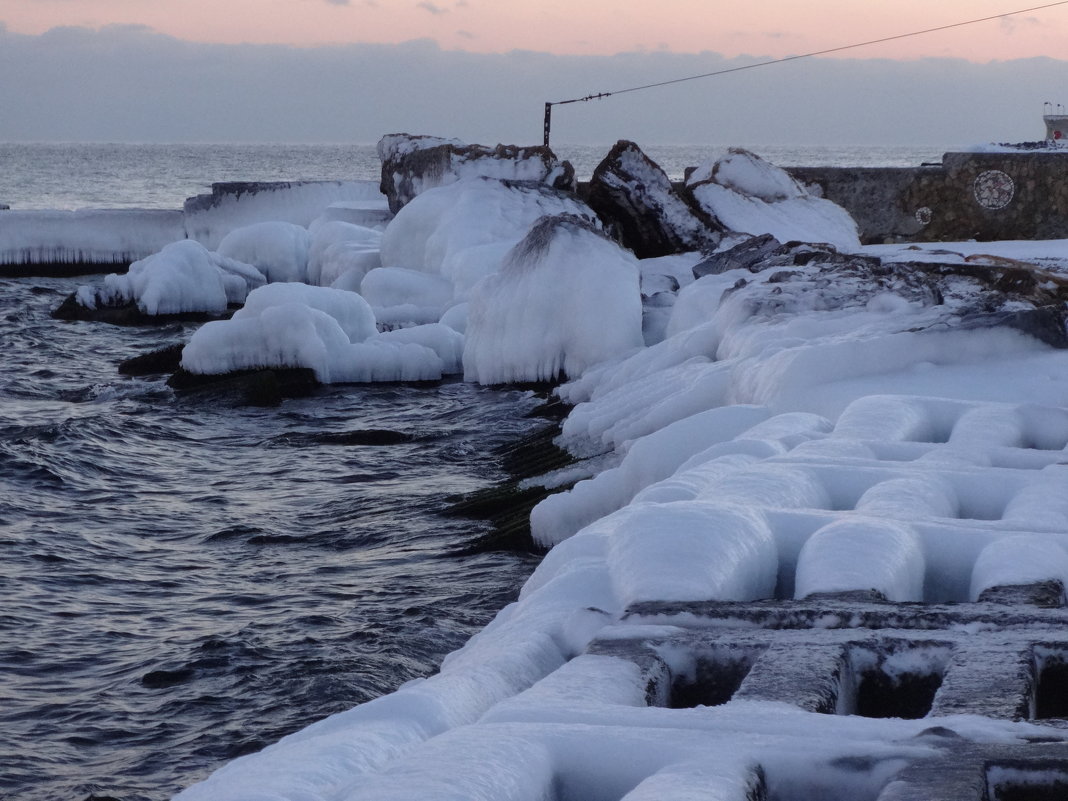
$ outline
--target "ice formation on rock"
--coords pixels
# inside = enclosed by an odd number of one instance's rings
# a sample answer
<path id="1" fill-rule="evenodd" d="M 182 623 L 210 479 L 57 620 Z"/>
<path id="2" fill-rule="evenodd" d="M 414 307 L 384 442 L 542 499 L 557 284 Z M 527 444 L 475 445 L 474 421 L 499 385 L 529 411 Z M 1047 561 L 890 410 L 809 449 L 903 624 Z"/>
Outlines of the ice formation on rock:
<path id="1" fill-rule="evenodd" d="M 285 222 L 263 222 L 231 230 L 221 241 L 216 251 L 220 256 L 253 265 L 265 276 L 268 282 L 308 282 L 308 254 L 312 239 L 306 228 Z"/>
<path id="2" fill-rule="evenodd" d="M 561 375 L 576 376 L 598 362 L 621 357 L 642 346 L 640 295 L 636 259 L 606 237 L 587 220 L 572 214 L 539 219 L 526 237 L 509 252 L 499 273 L 490 276 L 475 288 L 470 304 L 464 358 L 465 378 L 485 384 L 554 380 Z"/>
<path id="3" fill-rule="evenodd" d="M 732 148 L 726 156 L 700 166 L 687 180 L 687 189 L 704 210 L 729 230 L 753 234 L 770 233 L 781 241 L 825 242 L 844 250 L 858 250 L 860 245 L 856 224 L 844 209 L 830 201 L 812 195 L 783 170 L 742 149 Z"/>
<path id="4" fill-rule="evenodd" d="M 250 290 L 264 284 L 264 277 L 254 267 L 210 252 L 197 242 L 184 240 L 167 245 L 156 253 L 132 264 L 127 274 L 107 274 L 102 288 L 82 286 L 76 295 L 80 304 L 90 309 L 101 306 L 133 302 L 144 313 L 152 316 L 193 312 L 222 313 L 229 305 L 242 303 Z"/>
<path id="5" fill-rule="evenodd" d="M 465 178 L 480 176 L 513 181 L 537 182 L 556 189 L 571 190 L 575 189 L 574 170 L 568 162 L 560 162 L 548 147 L 501 145 L 492 148 L 433 137 L 390 133 L 378 142 L 378 154 L 382 162 L 381 192 L 388 198 L 390 209 L 395 213 L 421 193 L 434 187 L 447 185 Z"/>
<path id="6" fill-rule="evenodd" d="M 573 214 L 594 221 L 597 215 L 573 195 L 530 183 L 512 183 L 477 177 L 426 191 L 402 209 L 386 229 L 381 242 L 382 266 L 415 269 L 437 274 L 453 282 L 455 298 L 465 300 L 479 280 L 499 270 L 508 251 L 526 236 L 532 225 L 543 216 Z"/>

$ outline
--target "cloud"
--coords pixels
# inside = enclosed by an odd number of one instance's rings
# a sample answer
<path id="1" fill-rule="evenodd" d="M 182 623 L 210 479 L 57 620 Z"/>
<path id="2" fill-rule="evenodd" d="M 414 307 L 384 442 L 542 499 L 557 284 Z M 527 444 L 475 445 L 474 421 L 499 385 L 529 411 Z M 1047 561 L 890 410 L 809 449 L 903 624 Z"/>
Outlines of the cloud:
<path id="1" fill-rule="evenodd" d="M 346 6 L 350 5 L 349 0 L 325 0 L 328 4 L 340 6 Z"/>
<path id="2" fill-rule="evenodd" d="M 456 31 L 456 35 L 461 38 L 468 40 L 473 40 L 477 38 L 477 36 L 471 32 L 466 30 L 461 29 Z"/>
<path id="3" fill-rule="evenodd" d="M 434 15 L 442 15 L 448 13 L 450 10 L 427 0 L 423 2 L 418 3 L 416 7 L 424 10 Z"/>
<path id="4" fill-rule="evenodd" d="M 374 142 L 385 132 L 405 130 L 486 143 L 540 141 L 544 102 L 707 73 L 746 63 L 714 53 L 633 52 L 614 56 L 561 56 L 531 51 L 491 54 L 445 49 L 429 38 L 394 44 L 357 44 L 310 47 L 193 43 L 134 27 L 58 28 L 39 36 L 0 31 L 0 109 L 20 109 L 18 114 L 0 114 L 0 141 L 287 142 Z M 932 150 L 983 141 L 1024 141 L 1041 137 L 1040 102 L 1068 84 L 1068 60 L 1037 58 L 976 64 L 959 59 L 925 59 L 906 62 L 870 59 L 812 59 L 563 107 L 554 112 L 554 139 L 560 142 L 610 143 L 625 137 L 644 145 L 696 142 L 745 145 L 932 145 Z"/>
<path id="5" fill-rule="evenodd" d="M 1003 33 L 1011 35 L 1026 27 L 1033 28 L 1042 24 L 1038 18 L 1031 16 L 1027 17 L 1013 16 L 1006 16 L 999 19 L 999 25 Z"/>

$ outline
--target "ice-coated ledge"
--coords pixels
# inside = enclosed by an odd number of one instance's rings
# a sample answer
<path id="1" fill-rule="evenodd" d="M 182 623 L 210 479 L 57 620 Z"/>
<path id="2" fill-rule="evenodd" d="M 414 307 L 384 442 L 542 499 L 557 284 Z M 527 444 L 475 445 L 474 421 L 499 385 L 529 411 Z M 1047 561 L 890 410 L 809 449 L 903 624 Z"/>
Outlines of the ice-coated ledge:
<path id="1" fill-rule="evenodd" d="M 181 211 L 173 210 L 85 209 L 73 211 L 47 210 L 15 210 L 4 210 L 0 218 L 0 270 L 7 274 L 33 270 L 30 265 L 38 265 L 38 270 L 58 270 L 63 265 L 77 266 L 106 265 L 123 266 L 156 252 L 168 243 L 185 238 L 184 217 Z"/>
<path id="2" fill-rule="evenodd" d="M 30 210 L 6 209 L 0 219 L 0 274 L 72 274 L 109 271 L 156 253 L 169 243 L 183 239 L 194 239 L 213 251 L 232 229 L 267 220 L 287 222 L 306 227 L 319 217 L 370 226 L 381 225 L 391 217 L 385 200 L 374 181 L 320 181 L 312 182 L 234 183 L 214 184 L 212 193 L 189 199 L 182 210 L 132 209 Z"/>

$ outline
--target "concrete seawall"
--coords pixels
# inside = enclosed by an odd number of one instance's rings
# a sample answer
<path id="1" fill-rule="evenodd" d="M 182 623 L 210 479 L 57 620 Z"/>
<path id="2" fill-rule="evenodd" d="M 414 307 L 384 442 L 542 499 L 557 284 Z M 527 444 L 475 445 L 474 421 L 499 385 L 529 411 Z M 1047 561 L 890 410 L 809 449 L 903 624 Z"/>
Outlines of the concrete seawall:
<path id="1" fill-rule="evenodd" d="M 147 257 L 173 241 L 192 238 L 215 250 L 224 236 L 235 228 L 266 220 L 289 222 L 305 227 L 319 217 L 372 225 L 385 223 L 391 216 L 375 181 L 321 181 L 213 183 L 211 193 L 187 199 L 183 209 L 167 210 L 152 209 L 8 210 L 0 211 L 0 277 L 63 276 L 125 271 L 133 261 Z"/>
<path id="2" fill-rule="evenodd" d="M 1068 152 L 945 153 L 941 164 L 902 168 L 789 167 L 788 172 L 809 187 L 817 186 L 824 196 L 847 209 L 859 225 L 862 242 L 1051 239 L 1068 238 Z"/>

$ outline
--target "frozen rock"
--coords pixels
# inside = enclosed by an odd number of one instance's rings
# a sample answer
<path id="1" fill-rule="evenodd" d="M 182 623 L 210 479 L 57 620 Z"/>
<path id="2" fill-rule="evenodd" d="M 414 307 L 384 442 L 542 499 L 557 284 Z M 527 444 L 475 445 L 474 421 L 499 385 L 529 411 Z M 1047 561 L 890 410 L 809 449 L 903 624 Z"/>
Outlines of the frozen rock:
<path id="1" fill-rule="evenodd" d="M 313 227 L 308 254 L 307 283 L 329 286 L 352 269 L 361 270 L 360 278 L 368 271 L 382 265 L 379 253 L 382 236 L 381 231 L 339 220 L 322 221 Z M 359 281 L 350 278 L 358 289 Z"/>
<path id="2" fill-rule="evenodd" d="M 0 224 L 0 264 L 4 275 L 40 275 L 51 274 L 70 275 L 104 271 L 100 265 L 110 265 L 105 269 L 115 269 L 153 254 L 171 242 L 185 238 L 182 213 L 178 211 L 147 209 L 83 209 L 75 211 L 17 209 L 8 211 Z"/>
<path id="3" fill-rule="evenodd" d="M 189 198 L 183 206 L 185 235 L 200 242 L 210 249 L 217 248 L 224 236 L 236 228 L 266 221 L 278 221 L 308 227 L 331 205 L 340 202 L 363 202 L 384 208 L 384 200 L 374 181 L 294 181 L 290 182 L 229 182 L 212 184 L 212 193 Z"/>
<path id="4" fill-rule="evenodd" d="M 379 338 L 371 309 L 358 294 L 300 284 L 270 284 L 249 296 L 249 301 L 232 319 L 207 324 L 196 331 L 183 351 L 181 367 L 190 373 L 202 375 L 220 375 L 272 368 L 303 368 L 311 370 L 320 383 L 438 380 L 442 375 L 443 361 L 433 349 L 417 342 Z M 434 339 L 442 340 L 444 335 L 432 335 Z"/>
<path id="5" fill-rule="evenodd" d="M 732 147 L 724 157 L 700 166 L 688 179 L 686 189 L 699 206 L 726 229 L 756 235 L 769 233 L 781 241 L 826 242 L 842 250 L 856 251 L 860 246 L 856 223 L 844 209 L 830 201 L 814 196 L 784 171 L 746 150 Z"/>
<path id="6" fill-rule="evenodd" d="M 438 322 L 452 299 L 452 283 L 441 277 L 415 270 L 394 267 L 373 269 L 364 276 L 360 286 L 360 292 L 374 310 L 379 324 L 392 326 L 414 323 L 418 324 Z"/>
<path id="7" fill-rule="evenodd" d="M 478 281 L 499 270 L 508 251 L 525 237 L 534 223 L 544 216 L 572 214 L 594 222 L 597 218 L 593 211 L 575 196 L 538 183 L 502 181 L 490 178 L 474 177 L 425 191 L 400 211 L 384 233 L 381 242 L 381 259 L 383 267 L 399 267 L 439 274 L 452 281 L 456 300 L 464 300 Z"/>
<path id="8" fill-rule="evenodd" d="M 390 210 L 395 213 L 419 194 L 428 189 L 449 184 L 466 177 L 483 176 L 501 179 L 539 182 L 558 189 L 571 190 L 575 188 L 574 170 L 569 162 L 560 162 L 550 149 L 544 146 L 521 146 L 500 144 L 492 148 L 481 145 L 468 145 L 459 141 L 405 134 L 391 134 L 383 137 L 378 144 L 378 153 L 382 163 L 381 191 L 388 198 Z"/>
<path id="9" fill-rule="evenodd" d="M 464 363 L 465 378 L 485 384 L 557 380 L 561 375 L 576 376 L 595 363 L 622 356 L 642 346 L 642 313 L 637 260 L 609 239 L 589 221 L 571 214 L 544 218 L 534 225 L 529 234 L 507 254 L 501 271 L 479 283 L 470 302 Z"/>
<path id="10" fill-rule="evenodd" d="M 307 282 L 308 253 L 312 238 L 306 228 L 289 223 L 281 222 L 263 222 L 234 229 L 223 238 L 217 250 L 220 256 L 253 265 L 265 276 L 268 282 Z"/>
<path id="11" fill-rule="evenodd" d="M 136 307 L 138 315 L 126 322 L 139 323 L 153 317 L 194 314 L 223 315 L 230 305 L 243 303 L 250 290 L 264 285 L 264 277 L 254 267 L 209 251 L 195 241 L 183 240 L 169 244 L 157 253 L 133 263 L 126 274 L 105 275 L 103 287 L 82 286 L 54 315 L 66 319 L 104 319 L 111 322 L 123 322 L 115 317 L 115 310 L 125 307 Z"/>
<path id="12" fill-rule="evenodd" d="M 611 230 L 617 232 L 623 245 L 629 248 L 640 258 L 657 257 L 676 253 L 708 249 L 718 243 L 723 227 L 689 196 L 676 191 L 667 175 L 632 142 L 621 139 L 595 170 L 590 182 L 587 201 Z"/>

